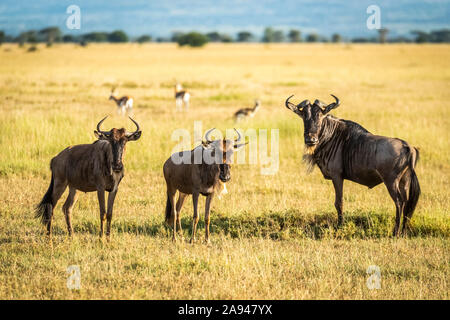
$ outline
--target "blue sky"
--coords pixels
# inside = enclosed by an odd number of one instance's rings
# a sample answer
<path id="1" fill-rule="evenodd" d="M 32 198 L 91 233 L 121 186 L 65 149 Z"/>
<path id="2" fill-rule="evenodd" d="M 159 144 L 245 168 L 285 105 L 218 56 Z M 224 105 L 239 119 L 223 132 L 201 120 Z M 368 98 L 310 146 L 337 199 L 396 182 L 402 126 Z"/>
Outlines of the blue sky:
<path id="1" fill-rule="evenodd" d="M 122 29 L 132 36 L 147 34 L 155 36 L 168 36 L 171 32 L 196 30 L 207 32 L 215 30 L 233 35 L 242 30 L 247 30 L 259 35 L 267 25 L 287 31 L 291 28 L 301 29 L 304 34 L 315 32 L 327 36 L 337 32 L 347 37 L 364 36 L 375 36 L 376 30 L 367 30 L 366 23 L 368 16 L 365 9 L 371 4 L 379 5 L 381 11 L 381 25 L 391 30 L 391 35 L 408 35 L 411 30 L 419 29 L 427 31 L 437 29 L 450 28 L 450 0 L 332 0 L 328 1 L 318 0 L 259 0 L 220 0 L 210 1 L 188 0 L 157 1 L 153 0 L 118 1 L 110 0 L 49 0 L 45 1 L 39 0 L 28 1 L 20 0 L 0 0 L 0 30 L 4 30 L 8 34 L 16 35 L 22 31 L 30 29 L 40 29 L 47 26 L 59 26 L 63 32 L 75 34 L 93 31 L 108 31 Z M 67 17 L 66 8 L 73 3 L 81 8 L 81 31 L 68 30 L 65 25 Z"/>

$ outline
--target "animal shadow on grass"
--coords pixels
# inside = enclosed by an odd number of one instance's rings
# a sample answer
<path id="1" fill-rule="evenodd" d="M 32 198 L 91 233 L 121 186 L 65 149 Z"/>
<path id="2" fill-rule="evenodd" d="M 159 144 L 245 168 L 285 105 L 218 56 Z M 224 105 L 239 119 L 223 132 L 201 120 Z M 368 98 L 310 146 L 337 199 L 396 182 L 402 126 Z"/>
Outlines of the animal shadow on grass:
<path id="1" fill-rule="evenodd" d="M 276 240 L 301 239 L 359 239 L 382 238 L 390 237 L 394 223 L 394 217 L 388 213 L 355 211 L 344 216 L 344 224 L 337 228 L 337 216 L 334 211 L 305 215 L 299 210 L 293 209 L 279 212 L 269 211 L 257 216 L 252 215 L 246 212 L 237 215 L 229 216 L 212 211 L 210 229 L 212 235 L 222 235 L 233 239 L 248 238 L 262 238 Z M 150 221 L 146 222 L 121 220 L 112 222 L 112 237 L 116 234 L 128 234 L 143 235 L 153 237 L 170 237 L 171 228 L 165 224 L 162 216 L 160 222 Z M 408 233 L 409 237 L 439 236 L 450 237 L 449 228 L 442 228 L 436 224 L 419 222 L 415 224 L 413 219 L 412 227 Z M 99 231 L 99 222 L 85 219 L 74 224 L 74 233 L 98 235 Z M 186 239 L 190 238 L 192 231 L 192 217 L 186 216 L 181 219 L 183 235 Z M 204 234 L 204 220 L 200 219 L 197 228 L 197 237 L 201 238 Z M 67 235 L 66 230 L 56 225 L 53 230 L 53 235 Z"/>

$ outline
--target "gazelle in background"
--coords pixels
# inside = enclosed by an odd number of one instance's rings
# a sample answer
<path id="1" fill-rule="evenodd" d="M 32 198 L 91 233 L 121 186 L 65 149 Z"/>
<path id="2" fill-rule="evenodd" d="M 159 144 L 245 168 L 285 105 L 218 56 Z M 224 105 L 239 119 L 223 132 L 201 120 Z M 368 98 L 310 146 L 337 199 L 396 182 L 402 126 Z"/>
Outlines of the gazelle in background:
<path id="1" fill-rule="evenodd" d="M 254 117 L 259 108 L 260 108 L 261 104 L 260 100 L 255 100 L 255 106 L 252 108 L 244 108 L 239 110 L 234 114 L 234 118 L 236 122 L 238 122 L 244 119 L 246 119 L 250 117 Z"/>
<path id="2" fill-rule="evenodd" d="M 114 86 L 111 90 L 111 94 L 110 95 L 109 100 L 114 100 L 117 105 L 119 115 L 131 114 L 132 113 L 133 103 L 133 98 L 128 96 L 123 96 L 120 98 L 115 97 L 116 89 Z"/>
<path id="3" fill-rule="evenodd" d="M 183 89 L 182 85 L 180 83 L 176 83 L 175 88 L 176 109 L 177 111 L 179 110 L 181 111 L 184 103 L 184 105 L 187 111 L 189 107 L 190 93 Z"/>

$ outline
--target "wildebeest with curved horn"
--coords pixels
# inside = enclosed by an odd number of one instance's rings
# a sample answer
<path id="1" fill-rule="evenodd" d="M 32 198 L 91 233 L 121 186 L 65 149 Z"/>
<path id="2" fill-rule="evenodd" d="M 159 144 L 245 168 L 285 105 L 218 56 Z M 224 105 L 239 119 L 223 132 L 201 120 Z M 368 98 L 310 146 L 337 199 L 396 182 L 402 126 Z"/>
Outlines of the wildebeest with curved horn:
<path id="1" fill-rule="evenodd" d="M 176 241 L 177 224 L 180 233 L 182 232 L 180 218 L 180 212 L 186 197 L 192 193 L 194 211 L 192 227 L 192 232 L 191 243 L 195 242 L 195 238 L 197 225 L 199 219 L 197 211 L 198 199 L 200 194 L 206 197 L 205 212 L 205 242 L 209 243 L 210 206 L 215 192 L 220 186 L 220 182 L 224 183 L 230 180 L 230 165 L 233 152 L 245 145 L 245 143 L 239 144 L 241 137 L 240 133 L 235 129 L 238 135 L 237 140 L 210 140 L 210 135 L 214 128 L 208 131 L 202 144 L 190 151 L 184 151 L 173 154 L 164 164 L 163 171 L 167 187 L 167 200 L 165 212 L 165 220 L 167 224 L 173 228 L 172 239 Z M 176 191 L 179 191 L 179 196 L 175 206 Z M 174 159 L 184 159 L 184 161 L 174 161 Z"/>
<path id="2" fill-rule="evenodd" d="M 415 172 L 415 166 L 419 156 L 418 150 L 401 139 L 374 135 L 357 123 L 347 120 L 339 119 L 326 114 L 340 105 L 339 99 L 333 95 L 336 101 L 327 105 L 317 99 L 312 105 L 307 99 L 297 105 L 290 102 L 291 96 L 285 101 L 285 106 L 303 119 L 305 150 L 304 160 L 309 163 L 311 169 L 315 164 L 319 167 L 325 179 L 332 180 L 335 191 L 335 205 L 338 215 L 338 226 L 343 223 L 343 205 L 342 201 L 343 191 L 343 181 L 346 179 L 372 188 L 383 182 L 386 186 L 396 206 L 396 217 L 393 235 L 398 236 L 401 217 L 403 213 L 402 233 L 405 234 L 414 211 L 420 194 L 419 182 Z"/>
<path id="3" fill-rule="evenodd" d="M 50 167 L 52 173 L 50 186 L 40 203 L 36 208 L 36 217 L 40 218 L 43 224 L 47 226 L 47 234 L 51 237 L 53 210 L 57 202 L 68 186 L 69 193 L 63 207 L 69 235 L 72 235 L 73 231 L 71 220 L 71 212 L 77 197 L 77 190 L 84 192 L 90 192 L 97 191 L 100 210 L 100 237 L 103 237 L 104 223 L 107 219 L 106 235 L 110 236 L 110 232 L 114 201 L 120 182 L 124 175 L 123 158 L 126 142 L 140 139 L 141 132 L 137 122 L 130 118 L 136 126 L 136 130 L 132 133 L 128 132 L 123 128 L 119 129 L 114 128 L 109 131 L 101 131 L 100 127 L 106 117 L 97 124 L 97 128 L 94 132 L 98 140 L 91 144 L 86 144 L 71 146 L 65 149 L 51 160 Z M 105 191 L 109 191 L 107 211 L 105 209 Z"/>

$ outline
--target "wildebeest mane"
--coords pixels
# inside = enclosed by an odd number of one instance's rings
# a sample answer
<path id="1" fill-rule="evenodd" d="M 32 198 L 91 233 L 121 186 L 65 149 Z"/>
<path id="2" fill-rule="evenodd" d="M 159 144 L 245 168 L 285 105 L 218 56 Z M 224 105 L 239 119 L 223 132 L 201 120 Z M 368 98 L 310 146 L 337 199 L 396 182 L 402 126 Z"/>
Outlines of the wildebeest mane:
<path id="1" fill-rule="evenodd" d="M 100 149 L 104 154 L 103 158 L 104 162 L 104 168 L 103 172 L 105 176 L 111 176 L 112 174 L 112 165 L 113 161 L 112 152 L 111 146 L 109 142 L 104 140 L 97 140 L 92 144 L 98 144 L 98 145 Z"/>
<path id="2" fill-rule="evenodd" d="M 323 120 L 322 126 L 319 135 L 319 144 L 313 147 L 305 146 L 305 152 L 302 159 L 307 166 L 307 172 L 311 173 L 316 163 L 316 159 L 324 159 L 328 162 L 335 154 L 341 144 L 350 144 L 353 146 L 357 146 L 362 144 L 364 139 L 363 136 L 371 133 L 356 122 L 337 118 L 330 115 L 327 115 Z M 350 148 L 356 150 L 359 148 Z"/>

